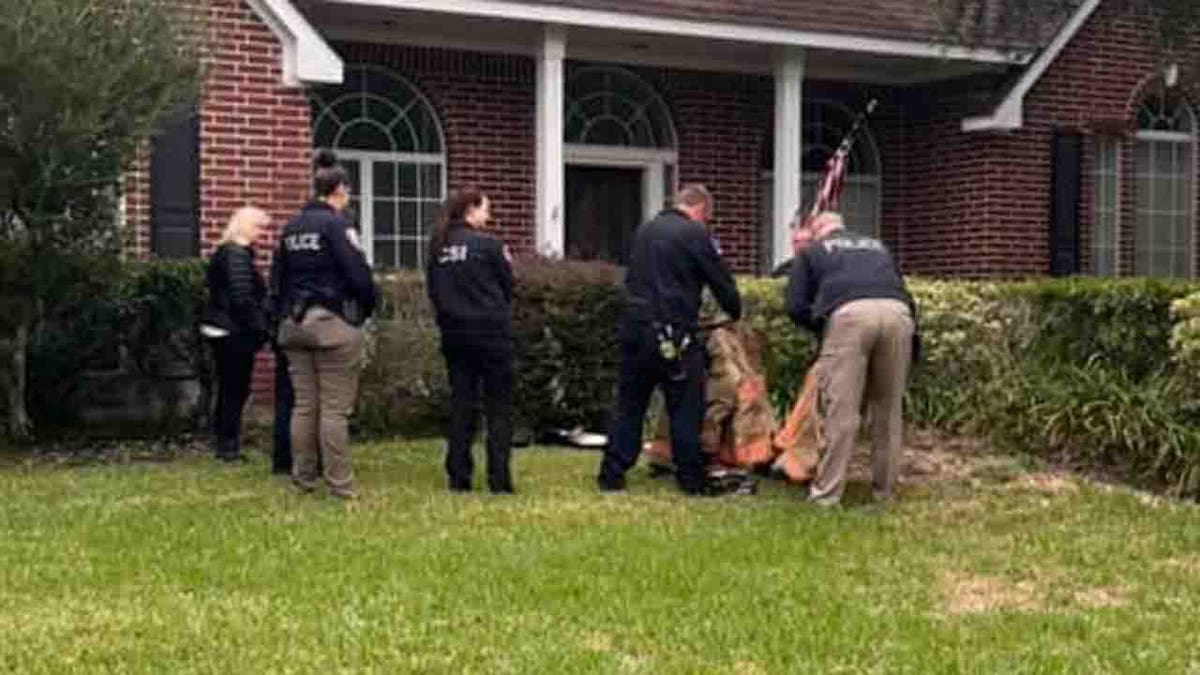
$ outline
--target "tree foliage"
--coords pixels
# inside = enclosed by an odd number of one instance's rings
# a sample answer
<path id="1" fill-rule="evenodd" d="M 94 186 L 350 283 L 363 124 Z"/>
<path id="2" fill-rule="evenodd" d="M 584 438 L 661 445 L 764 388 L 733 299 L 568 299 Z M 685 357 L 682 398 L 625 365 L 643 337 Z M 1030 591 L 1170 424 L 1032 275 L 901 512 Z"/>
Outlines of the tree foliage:
<path id="1" fill-rule="evenodd" d="M 48 302 L 62 295 L 65 257 L 115 254 L 119 247 L 119 198 L 121 178 L 142 145 L 169 120 L 194 106 L 201 86 L 206 35 L 206 3 L 183 0 L 0 0 L 0 252 L 0 384 L 4 384 L 10 434 L 26 436 L 30 424 L 23 408 L 25 351 Z"/>

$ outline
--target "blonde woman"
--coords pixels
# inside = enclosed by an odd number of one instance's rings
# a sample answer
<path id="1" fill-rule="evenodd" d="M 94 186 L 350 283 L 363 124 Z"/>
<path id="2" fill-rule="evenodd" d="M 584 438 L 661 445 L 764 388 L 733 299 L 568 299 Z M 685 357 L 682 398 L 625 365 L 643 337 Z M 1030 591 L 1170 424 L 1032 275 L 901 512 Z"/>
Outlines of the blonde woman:
<path id="1" fill-rule="evenodd" d="M 216 357 L 218 390 L 216 414 L 214 419 L 215 451 L 217 459 L 229 462 L 243 459 L 240 449 L 240 431 L 242 410 L 248 395 L 255 354 L 267 339 L 267 317 L 265 309 L 266 285 L 254 265 L 253 247 L 269 223 L 269 216 L 259 208 L 243 207 L 233 214 L 216 249 L 210 259 L 206 276 L 209 299 L 203 330 L 210 339 Z"/>

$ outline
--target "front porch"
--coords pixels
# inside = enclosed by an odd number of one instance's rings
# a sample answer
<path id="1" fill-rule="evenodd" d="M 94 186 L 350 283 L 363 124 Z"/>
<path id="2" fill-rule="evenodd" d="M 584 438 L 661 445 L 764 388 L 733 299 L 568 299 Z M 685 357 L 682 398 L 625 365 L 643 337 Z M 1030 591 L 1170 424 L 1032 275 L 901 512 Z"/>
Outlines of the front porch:
<path id="1" fill-rule="evenodd" d="M 905 246 L 906 102 L 926 84 L 964 76 L 1002 72 L 1014 58 L 985 50 L 952 52 L 924 43 L 789 32 L 700 35 L 686 22 L 628 20 L 622 30 L 605 24 L 599 14 L 562 13 L 554 16 L 502 18 L 487 11 L 491 3 L 438 3 L 439 12 L 420 2 L 355 0 L 351 2 L 298 2 L 306 19 L 327 38 L 346 66 L 342 83 L 312 87 L 314 144 L 338 149 L 357 178 L 356 207 L 376 265 L 419 268 L 423 255 L 420 243 L 431 227 L 438 200 L 452 187 L 474 183 L 493 194 L 500 231 L 518 248 L 543 254 L 623 260 L 625 243 L 636 225 L 662 206 L 681 182 L 706 182 L 718 197 L 714 229 L 733 265 L 742 272 L 761 271 L 790 255 L 788 224 L 858 109 L 872 96 L 881 97 L 882 107 L 852 154 L 843 205 L 851 227 L 880 236 L 901 253 Z"/>

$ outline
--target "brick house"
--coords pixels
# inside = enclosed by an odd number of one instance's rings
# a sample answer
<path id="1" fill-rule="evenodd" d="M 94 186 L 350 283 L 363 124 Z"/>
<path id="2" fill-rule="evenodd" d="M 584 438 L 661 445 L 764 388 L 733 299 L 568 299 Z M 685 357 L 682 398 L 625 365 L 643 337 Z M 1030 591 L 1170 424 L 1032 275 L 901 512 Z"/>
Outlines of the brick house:
<path id="1" fill-rule="evenodd" d="M 280 223 L 306 199 L 309 154 L 314 147 L 337 148 L 353 176 L 359 225 L 377 267 L 417 267 L 436 203 L 449 188 L 473 183 L 494 196 L 499 230 L 515 249 L 620 259 L 630 230 L 683 181 L 704 181 L 717 195 L 716 231 L 737 270 L 758 272 L 785 255 L 785 218 L 804 199 L 828 153 L 870 95 L 883 103 L 853 154 L 844 205 L 852 227 L 881 235 L 912 273 L 990 276 L 1070 272 L 1193 276 L 1197 268 L 1195 117 L 1142 25 L 1112 14 L 1101 0 L 1085 0 L 1038 44 L 968 48 L 943 47 L 927 0 L 854 0 L 833 12 L 814 0 L 760 2 L 653 0 L 210 0 L 215 38 L 212 69 L 198 116 L 157 140 L 146 170 L 130 176 L 126 207 L 133 249 L 141 254 L 194 255 L 207 251 L 229 212 L 246 201 L 265 206 Z"/>
<path id="2" fill-rule="evenodd" d="M 1196 117 L 1175 82 L 1177 69 L 1159 60 L 1146 26 L 1115 14 L 1108 1 L 1086 0 L 1033 43 L 967 47 L 943 46 L 928 0 L 850 0 L 835 8 L 814 0 L 255 0 L 209 0 L 215 37 L 211 72 L 197 116 L 158 138 L 145 169 L 130 176 L 125 205 L 131 247 L 138 255 L 194 255 L 207 253 L 231 210 L 247 202 L 263 206 L 282 224 L 308 196 L 309 158 L 314 147 L 335 147 L 352 175 L 358 224 L 376 267 L 419 267 L 436 204 L 449 188 L 477 184 L 493 197 L 497 227 L 515 250 L 622 259 L 630 231 L 682 182 L 703 181 L 716 194 L 715 230 L 736 270 L 757 273 L 786 256 L 786 223 L 857 110 L 873 95 L 882 102 L 851 159 L 843 207 L 852 228 L 881 235 L 909 273 L 984 277 L 1062 273 L 1195 276 L 1200 260 L 1196 228 Z"/>

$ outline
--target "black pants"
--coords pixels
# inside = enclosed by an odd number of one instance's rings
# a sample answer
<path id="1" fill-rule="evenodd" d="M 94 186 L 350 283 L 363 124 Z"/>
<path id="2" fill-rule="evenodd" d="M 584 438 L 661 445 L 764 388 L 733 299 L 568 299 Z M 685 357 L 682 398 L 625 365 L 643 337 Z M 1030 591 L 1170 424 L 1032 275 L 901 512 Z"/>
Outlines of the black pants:
<path id="1" fill-rule="evenodd" d="M 275 360 L 275 414 L 273 430 L 273 446 L 271 462 L 272 472 L 290 474 L 293 466 L 290 429 L 292 413 L 295 402 L 295 394 L 289 373 L 287 356 L 283 349 L 273 345 Z"/>
<path id="2" fill-rule="evenodd" d="M 472 446 L 478 414 L 480 388 L 482 384 L 487 434 L 487 477 L 489 488 L 495 492 L 512 491 L 512 480 L 509 466 L 512 434 L 511 409 L 513 371 L 513 346 L 510 339 L 497 340 L 472 344 L 443 344 L 451 391 L 451 415 L 445 466 L 450 488 L 456 490 L 470 490 L 473 470 Z"/>
<path id="3" fill-rule="evenodd" d="M 672 452 L 680 488 L 689 493 L 701 490 L 704 484 L 704 461 L 699 440 L 705 402 L 705 353 L 696 340 L 682 355 L 682 380 L 671 379 L 667 365 L 659 355 L 658 346 L 647 330 L 641 338 L 623 342 L 612 431 L 600 468 L 599 481 L 603 484 L 619 483 L 627 471 L 635 465 L 642 449 L 643 427 L 647 407 L 654 388 L 662 386 L 670 425 Z"/>
<path id="4" fill-rule="evenodd" d="M 241 333 L 235 333 L 213 341 L 217 369 L 218 389 L 216 414 L 214 422 L 214 431 L 216 438 L 216 456 L 225 459 L 234 459 L 240 455 L 240 434 L 243 408 L 248 396 L 255 355 L 259 346 L 258 341 L 252 336 Z"/>

